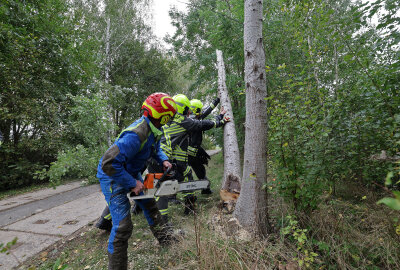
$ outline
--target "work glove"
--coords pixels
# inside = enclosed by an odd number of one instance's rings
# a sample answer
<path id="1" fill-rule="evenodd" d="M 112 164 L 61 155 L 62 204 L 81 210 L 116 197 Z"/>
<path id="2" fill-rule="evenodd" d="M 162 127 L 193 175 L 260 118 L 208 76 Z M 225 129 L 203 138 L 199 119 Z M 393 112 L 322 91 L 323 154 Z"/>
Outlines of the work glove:
<path id="1" fill-rule="evenodd" d="M 225 115 L 221 121 L 221 122 L 224 126 L 227 122 L 230 122 L 230 117 L 229 117 Z"/>

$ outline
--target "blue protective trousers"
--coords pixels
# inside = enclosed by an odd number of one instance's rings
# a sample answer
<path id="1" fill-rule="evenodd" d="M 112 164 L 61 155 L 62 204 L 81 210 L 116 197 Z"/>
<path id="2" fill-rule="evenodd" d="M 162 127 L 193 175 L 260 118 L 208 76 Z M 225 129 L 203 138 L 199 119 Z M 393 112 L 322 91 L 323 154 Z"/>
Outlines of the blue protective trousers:
<path id="1" fill-rule="evenodd" d="M 132 233 L 133 227 L 130 212 L 130 202 L 127 196 L 127 191 L 121 186 L 113 182 L 110 182 L 109 179 L 103 181 L 100 178 L 100 186 L 110 210 L 113 224 L 109 239 L 108 247 L 108 251 L 110 254 L 114 254 L 122 259 L 127 259 L 127 254 L 128 240 Z M 159 222 L 157 222 L 157 216 L 159 213 L 154 199 L 145 199 L 141 200 L 135 200 L 135 202 L 143 211 L 145 217 L 149 225 L 152 226 Z"/>

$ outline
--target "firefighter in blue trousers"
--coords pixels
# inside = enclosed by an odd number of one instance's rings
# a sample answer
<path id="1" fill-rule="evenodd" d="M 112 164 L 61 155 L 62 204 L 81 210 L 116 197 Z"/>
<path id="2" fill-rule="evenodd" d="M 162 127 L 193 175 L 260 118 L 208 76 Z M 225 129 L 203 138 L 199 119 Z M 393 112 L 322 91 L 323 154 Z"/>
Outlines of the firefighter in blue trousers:
<path id="1" fill-rule="evenodd" d="M 161 127 L 174 117 L 177 110 L 176 104 L 172 98 L 166 94 L 162 93 L 154 93 L 147 98 L 142 106 L 143 112 L 143 116 L 137 120 L 121 133 L 114 143 L 105 153 L 99 162 L 97 176 L 112 218 L 112 227 L 109 239 L 108 248 L 108 256 L 109 260 L 108 269 L 115 270 L 123 270 L 127 269 L 128 261 L 127 251 L 128 245 L 128 240 L 132 233 L 133 227 L 130 212 L 130 204 L 127 194 L 132 192 L 139 196 L 144 188 L 141 171 L 149 157 L 152 156 L 166 169 L 172 166 L 168 158 L 163 152 L 160 147 Z M 174 241 L 174 237 L 165 224 L 158 209 L 154 199 L 144 199 L 135 201 L 143 211 L 152 232 L 161 245 L 167 245 Z"/>

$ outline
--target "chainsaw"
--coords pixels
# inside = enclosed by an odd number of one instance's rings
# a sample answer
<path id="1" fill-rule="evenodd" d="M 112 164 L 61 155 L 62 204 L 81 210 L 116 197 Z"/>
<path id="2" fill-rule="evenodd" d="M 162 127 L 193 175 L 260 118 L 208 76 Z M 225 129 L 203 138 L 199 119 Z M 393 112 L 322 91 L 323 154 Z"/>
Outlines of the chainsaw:
<path id="1" fill-rule="evenodd" d="M 135 193 L 131 192 L 130 196 L 135 200 L 145 199 L 157 197 L 171 196 L 176 194 L 179 192 L 188 192 L 205 189 L 209 186 L 209 180 L 204 179 L 185 182 L 178 182 L 178 180 L 173 178 L 175 174 L 171 174 L 173 168 L 170 168 L 163 173 L 150 173 L 146 174 L 144 182 L 143 181 L 144 186 L 143 195 L 136 195 Z"/>

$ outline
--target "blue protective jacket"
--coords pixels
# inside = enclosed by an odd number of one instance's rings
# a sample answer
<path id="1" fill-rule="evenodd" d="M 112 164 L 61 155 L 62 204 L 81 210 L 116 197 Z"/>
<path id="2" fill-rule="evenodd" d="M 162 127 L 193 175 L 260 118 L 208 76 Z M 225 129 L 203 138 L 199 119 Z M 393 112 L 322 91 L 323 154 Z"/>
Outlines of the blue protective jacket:
<path id="1" fill-rule="evenodd" d="M 109 183 L 113 181 L 123 187 L 127 192 L 136 186 L 136 180 L 144 181 L 141 176 L 141 171 L 144 167 L 149 157 L 153 156 L 160 164 L 169 158 L 163 153 L 160 147 L 160 140 L 162 132 L 153 125 L 147 117 L 143 116 L 130 125 L 127 129 L 123 130 L 114 143 L 105 153 L 103 157 L 100 160 L 97 171 L 97 177 L 102 184 Z"/>

